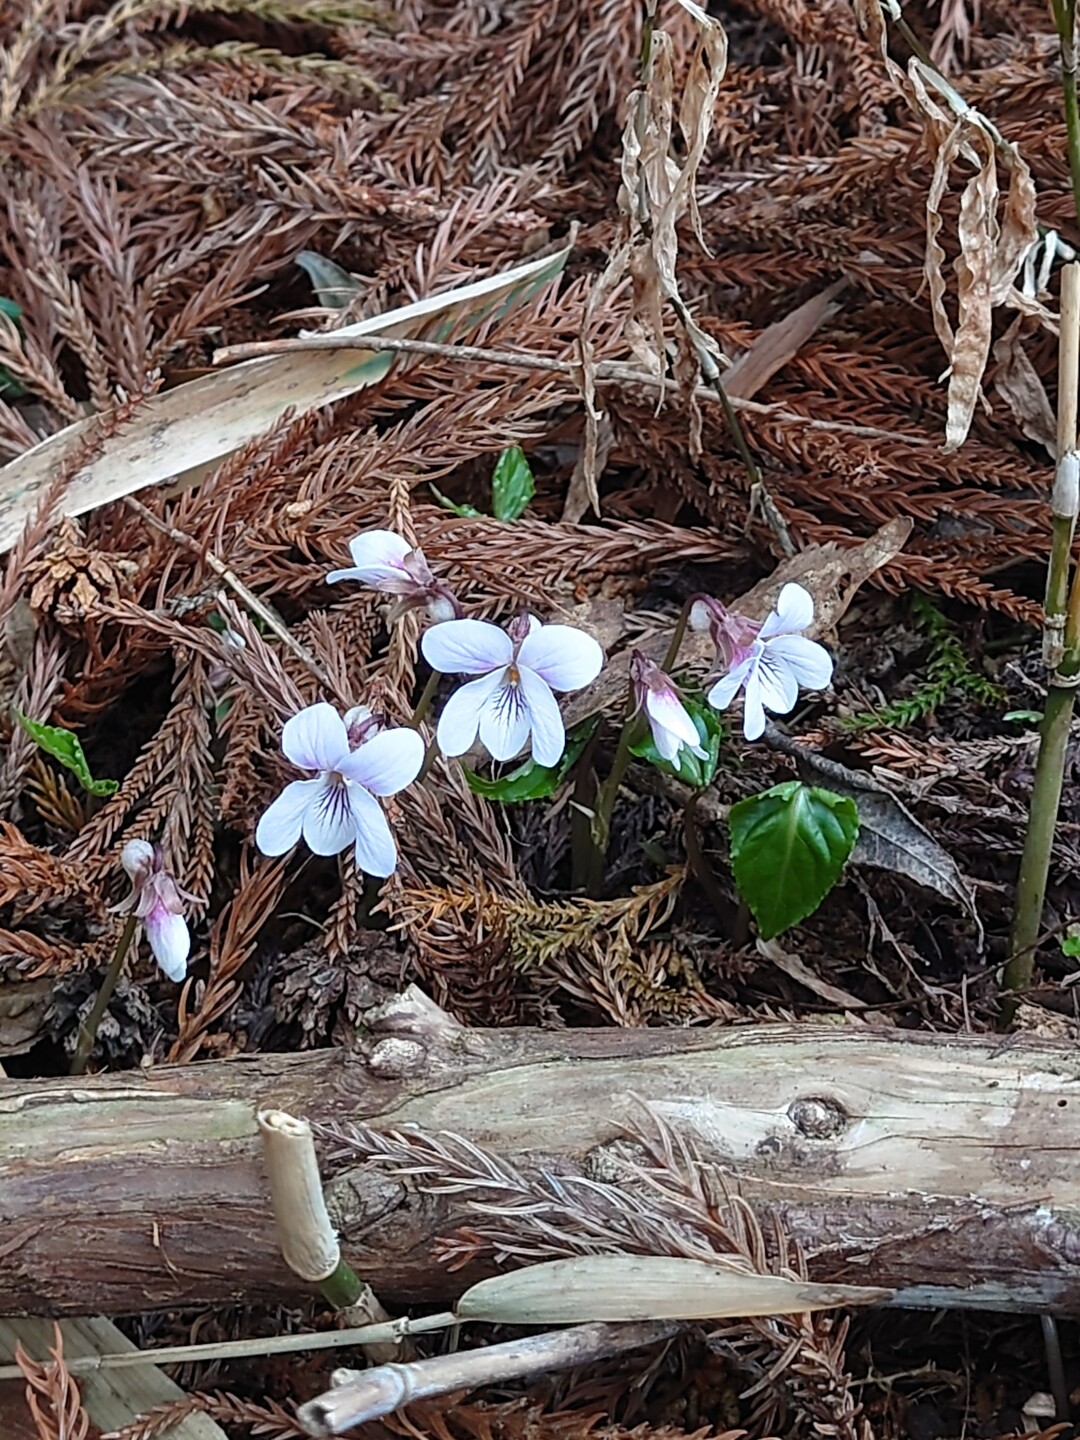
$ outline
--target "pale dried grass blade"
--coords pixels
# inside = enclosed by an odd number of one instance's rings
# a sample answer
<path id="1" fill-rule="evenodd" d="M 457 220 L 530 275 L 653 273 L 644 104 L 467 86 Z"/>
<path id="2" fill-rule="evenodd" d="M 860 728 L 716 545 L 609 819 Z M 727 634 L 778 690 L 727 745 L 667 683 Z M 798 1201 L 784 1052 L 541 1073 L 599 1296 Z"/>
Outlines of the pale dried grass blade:
<path id="1" fill-rule="evenodd" d="M 63 501 L 64 514 L 77 515 L 161 481 L 200 473 L 269 429 L 289 410 L 297 417 L 381 381 L 394 363 L 393 355 L 344 346 L 254 360 L 193 381 L 147 399 L 74 480 Z M 374 335 L 441 340 L 479 325 L 496 313 L 505 313 L 561 273 L 569 251 L 564 251 L 340 329 L 341 336 Z M 0 553 L 12 548 L 52 477 L 103 420 L 97 415 L 60 431 L 0 470 Z"/>
<path id="2" fill-rule="evenodd" d="M 690 1320 L 793 1314 L 816 1310 L 877 1303 L 890 1298 L 892 1291 L 870 1287 L 827 1285 L 755 1273 L 741 1260 L 726 1268 L 700 1260 L 662 1256 L 597 1255 L 550 1261 L 483 1280 L 466 1291 L 455 1308 L 462 1318 L 497 1323 L 532 1324 L 569 1324 L 587 1321 Z"/>

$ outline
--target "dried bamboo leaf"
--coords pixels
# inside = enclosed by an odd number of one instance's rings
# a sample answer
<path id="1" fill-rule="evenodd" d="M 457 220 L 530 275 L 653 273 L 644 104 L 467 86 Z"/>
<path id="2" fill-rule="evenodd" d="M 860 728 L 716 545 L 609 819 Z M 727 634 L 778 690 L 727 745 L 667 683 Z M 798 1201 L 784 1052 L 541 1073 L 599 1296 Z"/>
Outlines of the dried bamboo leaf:
<path id="1" fill-rule="evenodd" d="M 567 1324 L 596 1320 L 623 1321 L 658 1319 L 690 1320 L 792 1314 L 851 1305 L 873 1304 L 889 1299 L 892 1291 L 871 1287 L 824 1285 L 767 1275 L 686 1258 L 663 1256 L 593 1255 L 546 1262 L 482 1280 L 464 1293 L 455 1309 L 462 1318 L 497 1323 L 532 1324 Z"/>
<path id="2" fill-rule="evenodd" d="M 100 454 L 76 476 L 63 502 L 64 513 L 75 516 L 162 480 L 197 474 L 272 427 L 287 410 L 298 416 L 381 381 L 393 365 L 393 355 L 347 347 L 299 352 L 250 361 L 192 381 L 146 400 L 134 413 L 129 423 L 103 446 Z M 341 336 L 386 335 L 441 340 L 451 332 L 473 328 L 494 313 L 510 309 L 560 273 L 569 252 L 564 251 L 341 329 Z M 0 471 L 0 553 L 12 548 L 56 470 L 103 421 L 99 415 L 61 430 Z"/>

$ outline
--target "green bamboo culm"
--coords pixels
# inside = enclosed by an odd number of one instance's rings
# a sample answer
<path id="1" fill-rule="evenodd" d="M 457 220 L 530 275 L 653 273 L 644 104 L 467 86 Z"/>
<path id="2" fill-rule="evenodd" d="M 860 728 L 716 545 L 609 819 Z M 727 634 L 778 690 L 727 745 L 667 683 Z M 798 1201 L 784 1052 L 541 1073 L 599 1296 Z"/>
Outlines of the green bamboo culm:
<path id="1" fill-rule="evenodd" d="M 1008 959 L 1002 974 L 1003 1000 L 998 1021 L 1003 1028 L 1013 1023 L 1019 993 L 1030 987 L 1039 937 L 1060 801 L 1075 697 L 1075 678 L 1080 672 L 1080 570 L 1070 578 L 1072 544 L 1080 498 L 1080 463 L 1077 456 L 1077 394 L 1080 377 L 1080 265 L 1073 261 L 1062 269 L 1057 432 L 1057 469 L 1052 497 L 1053 531 L 1045 601 L 1043 655 L 1050 674 L 1024 846 L 1017 883 Z M 1074 180 L 1080 171 L 1080 128 L 1074 157 L 1070 130 L 1070 157 L 1075 159 Z M 1073 22 L 1076 8 L 1070 7 Z"/>

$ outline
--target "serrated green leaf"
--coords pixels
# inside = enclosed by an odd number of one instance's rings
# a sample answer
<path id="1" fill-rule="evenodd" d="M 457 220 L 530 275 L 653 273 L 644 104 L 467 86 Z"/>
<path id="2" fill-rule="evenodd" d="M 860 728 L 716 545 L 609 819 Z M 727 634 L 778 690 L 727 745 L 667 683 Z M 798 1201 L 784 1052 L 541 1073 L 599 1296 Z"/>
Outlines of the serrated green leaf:
<path id="1" fill-rule="evenodd" d="M 482 777 L 464 767 L 465 778 L 471 790 L 485 797 L 505 804 L 547 798 L 561 785 L 599 723 L 599 717 L 592 717 L 571 730 L 563 755 L 555 766 L 548 767 L 537 764 L 531 757 L 507 774 L 496 779 Z"/>
<path id="2" fill-rule="evenodd" d="M 441 507 L 460 517 L 467 518 L 482 518 L 482 512 L 469 504 L 458 504 L 442 493 L 433 483 L 428 486 Z"/>
<path id="3" fill-rule="evenodd" d="M 722 723 L 716 713 L 703 702 L 684 698 L 683 703 L 693 722 L 698 733 L 700 746 L 707 752 L 705 760 L 696 756 L 685 746 L 680 749 L 676 766 L 660 755 L 650 729 L 646 723 L 643 736 L 629 747 L 632 754 L 647 761 L 658 769 L 695 788 L 704 788 L 711 784 L 716 772 L 720 745 L 724 732 Z"/>
<path id="4" fill-rule="evenodd" d="M 118 782 L 110 779 L 95 780 L 91 774 L 79 740 L 73 733 L 61 727 L 51 726 L 32 720 L 16 709 L 16 717 L 24 730 L 44 752 L 74 773 L 85 790 L 96 796 L 111 796 L 118 788 Z"/>
<path id="5" fill-rule="evenodd" d="M 513 446 L 504 450 L 497 460 L 492 480 L 492 505 L 494 517 L 501 521 L 514 521 L 524 513 L 535 493 L 535 481 L 527 459 L 520 447 Z"/>
<path id="6" fill-rule="evenodd" d="M 820 787 L 810 787 L 794 779 L 736 803 L 729 813 L 732 870 L 739 890 L 753 913 L 763 939 L 770 939 L 812 914 L 836 882 L 855 843 L 859 828 L 858 811 L 853 799 Z"/>

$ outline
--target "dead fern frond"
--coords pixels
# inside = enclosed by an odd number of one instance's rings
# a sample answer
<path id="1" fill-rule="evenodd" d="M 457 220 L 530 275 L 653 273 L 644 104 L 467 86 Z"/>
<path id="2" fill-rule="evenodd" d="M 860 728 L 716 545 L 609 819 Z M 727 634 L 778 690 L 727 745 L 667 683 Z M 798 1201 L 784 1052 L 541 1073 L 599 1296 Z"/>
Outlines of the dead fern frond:
<path id="1" fill-rule="evenodd" d="M 190 1394 L 180 1399 L 155 1406 L 130 1424 L 103 1436 L 101 1440 L 155 1440 L 189 1415 L 204 1414 L 221 1423 L 248 1427 L 254 1435 L 270 1440 L 304 1440 L 304 1432 L 298 1428 L 292 1410 L 272 1400 L 259 1403 L 223 1391 Z"/>
<path id="2" fill-rule="evenodd" d="M 47 1362 L 38 1362 L 29 1357 L 19 1342 L 16 1346 L 14 1359 L 26 1378 L 26 1400 L 40 1440 L 86 1440 L 90 1427 L 90 1419 L 82 1405 L 79 1389 L 64 1362 L 62 1333 L 58 1324 L 54 1328 L 54 1344 L 49 1352 L 52 1358 Z"/>

